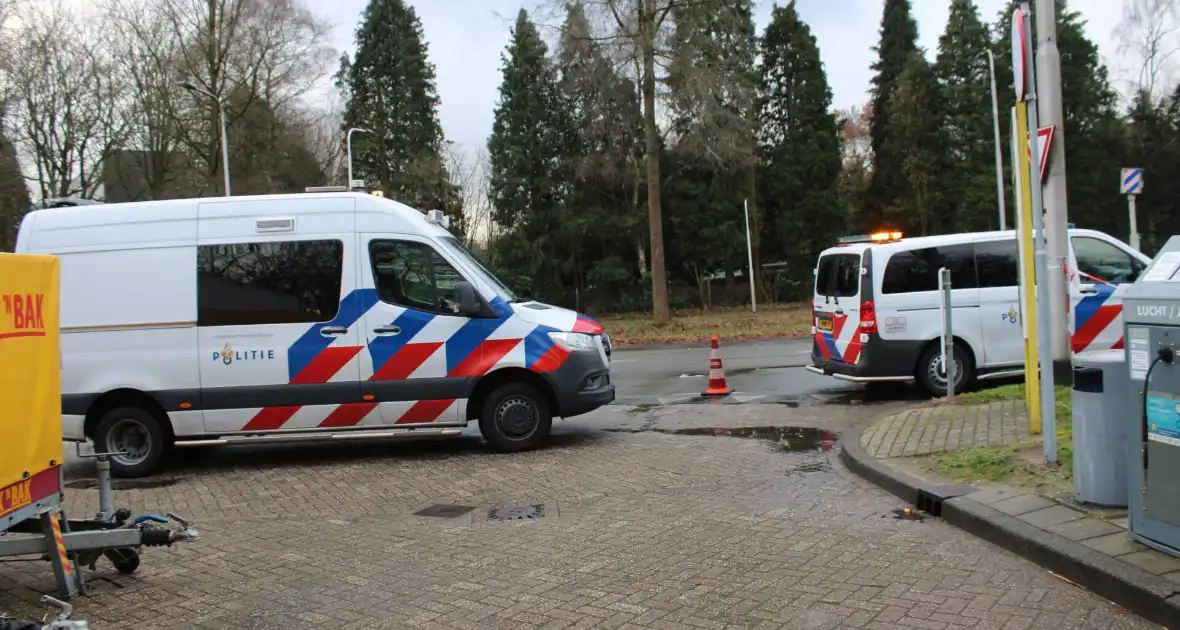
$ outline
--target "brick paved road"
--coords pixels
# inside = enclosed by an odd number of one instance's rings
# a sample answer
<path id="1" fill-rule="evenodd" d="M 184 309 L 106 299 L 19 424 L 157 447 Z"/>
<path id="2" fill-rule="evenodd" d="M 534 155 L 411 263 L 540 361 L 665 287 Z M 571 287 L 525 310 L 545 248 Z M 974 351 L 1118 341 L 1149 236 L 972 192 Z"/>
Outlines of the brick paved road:
<path id="1" fill-rule="evenodd" d="M 519 455 L 488 455 L 472 439 L 422 445 L 359 444 L 202 452 L 162 479 L 161 487 L 117 492 L 118 503 L 139 510 L 175 509 L 198 520 L 205 540 L 175 549 L 147 549 L 139 574 L 121 577 L 102 563 L 92 597 L 79 602 L 79 614 L 96 628 L 475 628 L 592 627 L 665 628 L 1149 628 L 1148 624 L 1010 554 L 944 524 L 895 520 L 890 513 L 900 502 L 837 467 L 827 453 L 782 453 L 760 440 L 591 429 L 589 419 L 563 427 L 551 449 Z M 695 425 L 707 417 L 716 425 L 748 424 L 763 413 L 838 430 L 866 417 L 873 409 L 826 411 L 732 406 L 635 412 L 614 408 L 599 412 L 603 426 L 634 430 L 672 424 L 680 411 Z M 53 588 L 48 566 L 0 565 L 0 610 L 27 612 L 38 591 Z M 537 522 L 488 522 L 489 507 L 542 504 L 547 514 Z M 456 503 L 477 508 L 454 520 L 416 516 L 411 513 L 435 503 Z M 94 510 L 94 491 L 72 491 L 69 505 Z"/>

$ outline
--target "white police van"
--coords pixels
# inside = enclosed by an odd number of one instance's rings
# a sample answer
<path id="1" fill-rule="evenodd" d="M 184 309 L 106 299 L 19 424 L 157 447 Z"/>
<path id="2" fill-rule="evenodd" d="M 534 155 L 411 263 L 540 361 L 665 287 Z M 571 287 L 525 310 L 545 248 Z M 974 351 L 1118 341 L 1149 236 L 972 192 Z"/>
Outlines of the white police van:
<path id="1" fill-rule="evenodd" d="M 811 372 L 859 383 L 915 382 L 933 395 L 946 392 L 946 377 L 941 365 L 941 320 L 938 272 L 943 266 L 951 269 L 956 392 L 977 380 L 1023 374 L 1024 344 L 1020 318 L 1019 265 L 1016 231 L 1006 231 L 905 238 L 897 231 L 841 239 L 839 244 L 822 252 L 814 271 L 814 282 Z M 1121 294 L 1149 264 L 1150 259 L 1117 239 L 1097 231 L 1071 228 L 1069 255 L 1072 352 L 1123 348 Z"/>
<path id="2" fill-rule="evenodd" d="M 17 252 L 55 255 L 61 258 L 62 402 L 64 437 L 75 441 L 92 440 L 99 451 L 116 452 L 111 470 L 127 477 L 156 471 L 169 447 L 283 441 L 456 435 L 473 419 L 492 448 L 511 451 L 536 447 L 548 437 L 553 416 L 570 418 L 611 402 L 615 394 L 610 378 L 610 342 L 599 322 L 572 311 L 518 298 L 481 265 L 448 230 L 442 212 L 423 213 L 389 199 L 344 189 L 304 194 L 193 199 L 39 209 L 27 214 L 18 232 Z"/>

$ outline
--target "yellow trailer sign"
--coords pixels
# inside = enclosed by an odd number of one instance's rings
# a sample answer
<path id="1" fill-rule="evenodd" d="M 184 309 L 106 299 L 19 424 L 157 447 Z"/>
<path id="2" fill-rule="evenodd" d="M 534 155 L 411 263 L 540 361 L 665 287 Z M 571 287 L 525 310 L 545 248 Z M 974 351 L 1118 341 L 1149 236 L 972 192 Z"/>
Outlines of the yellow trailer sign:
<path id="1" fill-rule="evenodd" d="M 59 313 L 60 260 L 52 256 L 0 253 L 0 437 L 0 514 L 41 498 L 36 478 L 46 477 L 40 473 L 59 467 L 63 460 L 61 417 L 61 369 Z"/>

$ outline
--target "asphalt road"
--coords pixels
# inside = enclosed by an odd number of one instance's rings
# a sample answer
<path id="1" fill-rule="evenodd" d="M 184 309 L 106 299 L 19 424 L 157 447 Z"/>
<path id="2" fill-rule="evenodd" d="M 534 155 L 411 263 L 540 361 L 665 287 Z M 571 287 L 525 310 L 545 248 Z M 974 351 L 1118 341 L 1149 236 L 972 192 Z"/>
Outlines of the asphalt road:
<path id="1" fill-rule="evenodd" d="M 789 339 L 735 343 L 723 345 L 720 352 L 729 386 L 739 395 L 803 396 L 814 393 L 856 390 L 857 386 L 828 377 L 812 374 L 803 368 L 810 363 L 811 339 Z M 707 387 L 710 352 L 709 344 L 616 351 L 612 358 L 612 381 L 616 384 L 618 401 L 622 404 L 642 401 L 652 397 L 671 398 L 700 394 Z"/>
<path id="2" fill-rule="evenodd" d="M 795 399 L 807 406 L 832 404 L 843 405 L 852 402 L 889 402 L 912 397 L 916 393 L 905 388 L 886 393 L 885 399 L 875 395 L 870 401 L 864 387 L 807 372 L 804 368 L 809 362 L 811 342 L 808 338 L 730 343 L 722 346 L 721 355 L 729 386 L 734 390 L 733 399 L 743 401 L 769 395 L 776 400 Z M 608 429 L 623 425 L 629 416 L 621 410 L 631 406 L 690 402 L 707 388 L 710 351 L 709 344 L 615 351 L 612 358 L 612 379 L 617 389 L 616 404 L 585 416 L 562 421 L 557 426 L 576 428 Z M 67 477 L 88 476 L 93 474 L 92 460 L 79 460 L 72 442 L 65 445 Z M 694 405 L 676 405 L 676 415 L 704 413 Z M 479 429 L 475 422 L 463 433 L 478 437 Z M 762 413 L 751 408 L 749 414 Z"/>

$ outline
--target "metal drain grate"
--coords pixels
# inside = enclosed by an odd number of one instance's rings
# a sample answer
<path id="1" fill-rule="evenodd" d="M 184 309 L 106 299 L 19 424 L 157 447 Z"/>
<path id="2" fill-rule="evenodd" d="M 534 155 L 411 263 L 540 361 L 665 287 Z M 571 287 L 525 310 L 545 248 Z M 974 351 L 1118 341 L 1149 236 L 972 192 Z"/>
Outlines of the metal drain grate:
<path id="1" fill-rule="evenodd" d="M 543 505 L 537 504 L 538 505 L 525 506 L 503 507 L 490 510 L 488 516 L 489 520 L 507 521 L 530 520 L 535 520 L 543 517 Z"/>
<path id="2" fill-rule="evenodd" d="M 449 504 L 435 504 L 414 513 L 416 516 L 447 518 L 456 518 L 476 509 L 472 506 L 468 506 Z"/>

